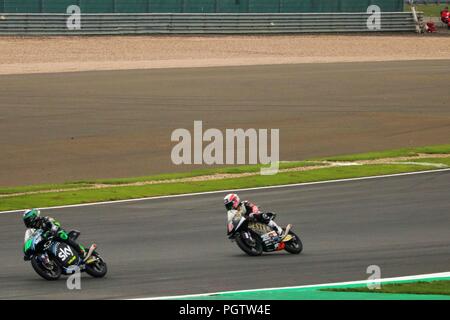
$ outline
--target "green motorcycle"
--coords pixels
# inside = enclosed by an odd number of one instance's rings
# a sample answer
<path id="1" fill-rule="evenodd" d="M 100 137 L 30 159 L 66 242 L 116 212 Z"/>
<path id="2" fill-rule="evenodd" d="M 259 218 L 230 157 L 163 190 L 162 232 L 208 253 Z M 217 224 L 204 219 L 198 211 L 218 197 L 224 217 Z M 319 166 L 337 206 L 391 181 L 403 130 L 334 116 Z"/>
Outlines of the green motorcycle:
<path id="1" fill-rule="evenodd" d="M 61 275 L 69 275 L 74 273 L 78 270 L 81 272 L 85 272 L 93 277 L 100 278 L 105 276 L 107 272 L 107 265 L 103 259 L 96 250 L 96 245 L 92 245 L 84 258 L 80 257 L 76 250 L 68 244 L 60 240 L 68 237 L 74 241 L 79 237 L 80 233 L 74 230 L 68 233 L 61 231 L 56 235 L 39 229 L 32 232 L 27 232 L 24 247 L 24 253 L 29 259 L 34 270 L 43 278 L 50 281 L 59 279 Z"/>

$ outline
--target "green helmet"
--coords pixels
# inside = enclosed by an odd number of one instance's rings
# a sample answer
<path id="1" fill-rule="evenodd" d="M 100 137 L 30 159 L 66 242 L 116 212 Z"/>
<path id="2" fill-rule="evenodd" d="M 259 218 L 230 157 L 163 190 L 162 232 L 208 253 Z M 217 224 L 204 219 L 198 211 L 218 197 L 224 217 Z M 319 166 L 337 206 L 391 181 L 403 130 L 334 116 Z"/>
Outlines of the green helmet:
<path id="1" fill-rule="evenodd" d="M 30 210 L 26 210 L 23 215 L 23 219 L 24 223 L 27 228 L 34 228 L 36 223 L 36 221 L 40 215 L 40 211 L 37 209 L 28 209 Z"/>

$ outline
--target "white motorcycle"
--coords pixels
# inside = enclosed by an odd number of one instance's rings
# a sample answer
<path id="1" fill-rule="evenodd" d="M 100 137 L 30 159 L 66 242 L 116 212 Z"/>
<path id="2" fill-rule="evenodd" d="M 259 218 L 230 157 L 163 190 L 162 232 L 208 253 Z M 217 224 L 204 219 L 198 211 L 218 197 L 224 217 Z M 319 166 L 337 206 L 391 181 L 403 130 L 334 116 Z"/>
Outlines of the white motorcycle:
<path id="1" fill-rule="evenodd" d="M 301 240 L 291 229 L 291 224 L 282 230 L 284 235 L 282 238 L 270 227 L 263 223 L 252 221 L 243 216 L 237 210 L 229 210 L 227 213 L 227 234 L 229 239 L 236 242 L 239 248 L 247 254 L 251 256 L 258 256 L 265 252 L 271 252 L 285 250 L 290 253 L 295 254 L 301 253 L 303 249 L 303 245 Z M 275 219 L 276 215 L 267 213 L 271 219 Z"/>

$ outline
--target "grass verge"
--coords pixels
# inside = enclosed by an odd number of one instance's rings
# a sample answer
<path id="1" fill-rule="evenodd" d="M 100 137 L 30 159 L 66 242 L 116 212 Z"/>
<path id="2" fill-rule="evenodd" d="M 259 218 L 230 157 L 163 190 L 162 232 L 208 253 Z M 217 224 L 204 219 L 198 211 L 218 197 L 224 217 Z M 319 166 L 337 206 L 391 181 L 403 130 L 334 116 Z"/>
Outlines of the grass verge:
<path id="1" fill-rule="evenodd" d="M 0 195 L 12 194 L 28 192 L 60 190 L 79 188 L 91 187 L 99 184 L 104 185 L 116 185 L 155 181 L 162 181 L 175 180 L 220 174 L 236 174 L 257 172 L 261 169 L 262 165 L 247 165 L 245 166 L 240 166 L 219 168 L 203 169 L 194 170 L 189 172 L 161 174 L 149 176 L 126 178 L 107 179 L 87 180 L 57 184 L 33 185 L 29 186 L 7 187 L 0 187 Z M 280 163 L 280 169 L 298 168 L 299 167 L 320 165 L 320 162 L 308 161 L 297 161 L 295 162 L 288 162 Z"/>
<path id="2" fill-rule="evenodd" d="M 377 159 L 388 158 L 409 157 L 416 156 L 420 154 L 450 154 L 450 143 L 445 145 L 427 146 L 423 147 L 411 148 L 406 148 L 391 150 L 375 152 L 364 153 L 351 155 L 344 155 L 322 158 L 319 160 L 340 161 L 347 161 L 370 160 L 375 160 Z"/>
<path id="3" fill-rule="evenodd" d="M 450 166 L 450 145 L 440 145 L 427 147 L 402 149 L 353 155 L 348 155 L 308 161 L 281 163 L 279 169 L 290 169 L 323 165 L 323 161 L 344 161 L 373 160 L 386 158 L 393 159 L 418 155 L 449 154 L 448 158 L 423 158 L 403 163 L 384 163 L 344 166 L 334 166 L 303 171 L 297 170 L 282 172 L 272 176 L 262 176 L 257 173 L 262 166 L 244 166 L 238 167 L 198 170 L 186 173 L 178 173 L 145 177 L 118 179 L 84 181 L 61 184 L 17 187 L 13 188 L 0 188 L 0 211 L 15 210 L 33 207 L 46 207 L 119 200 L 210 191 L 226 190 L 322 181 L 401 173 L 436 169 L 434 162 Z M 245 173 L 256 173 L 248 176 L 215 179 L 212 175 L 229 174 L 242 174 Z M 177 181 L 175 180 L 203 176 L 210 176 L 206 180 Z M 149 182 L 150 180 L 157 183 L 149 184 L 125 185 L 132 183 Z M 103 188 L 95 188 L 95 184 L 102 184 Z M 22 192 L 36 192 L 40 193 L 16 194 Z M 420 162 L 415 165 L 414 161 Z"/>
<path id="4" fill-rule="evenodd" d="M 432 282 L 423 281 L 407 283 L 401 283 L 383 284 L 379 290 L 371 290 L 366 287 L 335 288 L 331 288 L 323 289 L 321 291 L 344 292 L 372 293 L 380 293 L 403 294 L 414 294 L 437 295 L 450 295 L 450 280 L 442 280 L 440 281 L 430 281 Z"/>
<path id="5" fill-rule="evenodd" d="M 420 12 L 424 12 L 424 16 L 427 17 L 440 17 L 440 13 L 442 9 L 443 9 L 447 6 L 450 6 L 450 4 L 439 4 L 441 5 L 435 4 L 419 4 L 421 5 L 416 5 L 416 9 Z M 411 6 L 409 5 L 405 5 L 405 11 L 410 12 L 411 10 Z"/>

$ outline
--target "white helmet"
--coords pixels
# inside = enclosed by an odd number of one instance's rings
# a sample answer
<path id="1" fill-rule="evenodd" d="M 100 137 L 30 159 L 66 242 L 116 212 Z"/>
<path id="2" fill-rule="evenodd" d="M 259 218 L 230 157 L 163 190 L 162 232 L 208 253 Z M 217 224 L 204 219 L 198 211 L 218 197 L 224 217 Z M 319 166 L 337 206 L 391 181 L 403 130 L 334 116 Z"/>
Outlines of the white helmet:
<path id="1" fill-rule="evenodd" d="M 240 199 L 238 195 L 232 193 L 225 196 L 224 201 L 225 208 L 228 210 L 232 210 L 232 209 L 236 210 L 238 207 L 240 203 Z"/>

